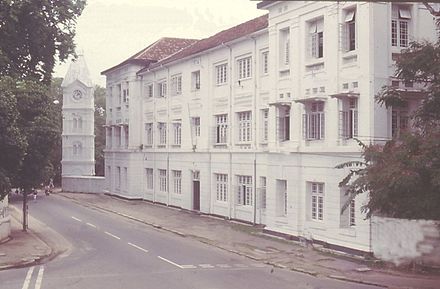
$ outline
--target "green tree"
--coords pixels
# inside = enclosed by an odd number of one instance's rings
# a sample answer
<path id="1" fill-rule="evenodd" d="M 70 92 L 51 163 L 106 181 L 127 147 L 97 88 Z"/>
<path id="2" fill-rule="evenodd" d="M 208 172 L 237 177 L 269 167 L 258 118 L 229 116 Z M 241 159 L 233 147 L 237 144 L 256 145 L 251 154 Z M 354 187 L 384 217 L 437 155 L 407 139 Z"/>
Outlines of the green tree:
<path id="1" fill-rule="evenodd" d="M 51 159 L 57 146 L 60 147 L 60 121 L 54 118 L 60 115 L 54 112 L 60 108 L 55 107 L 49 90 L 53 68 L 56 60 L 64 61 L 70 56 L 74 56 L 74 38 L 76 21 L 85 6 L 85 0 L 64 0 L 60 1 L 42 0 L 37 1 L 31 0 L 16 1 L 0 0 L 0 149 L 2 153 L 0 157 L 0 199 L 4 197 L 12 185 L 28 189 L 39 184 L 54 174 L 55 168 Z"/>
<path id="2" fill-rule="evenodd" d="M 25 78 L 29 78 L 49 84 L 56 60 L 65 61 L 69 56 L 74 54 L 74 41 L 76 21 L 85 6 L 85 0 L 63 0 L 59 1 L 45 0 L 24 0 L 18 1 L 4 0 L 0 0 L 0 76 L 10 76 L 21 79 Z"/>
<path id="3" fill-rule="evenodd" d="M 96 85 L 94 89 L 95 107 L 94 117 L 95 119 L 95 174 L 99 176 L 104 176 L 104 160 L 105 138 L 105 127 L 104 129 L 105 121 L 105 98 L 106 92 L 105 88 Z"/>
<path id="4" fill-rule="evenodd" d="M 399 138 L 388 141 L 384 146 L 376 145 L 363 146 L 363 162 L 349 162 L 340 165 L 336 168 L 349 168 L 350 172 L 339 185 L 346 187 L 349 201 L 357 195 L 363 193 L 369 193 L 369 201 L 364 208 L 369 218 L 372 214 L 377 214 L 400 218 L 440 220 L 440 40 L 436 43 L 413 43 L 401 55 L 397 61 L 397 76 L 406 82 L 424 84 L 424 88 L 420 93 L 422 100 L 421 104 L 412 117 L 414 125 L 412 129 Z M 404 105 L 407 100 L 404 91 L 397 90 L 392 87 L 384 87 L 380 93 L 376 96 L 376 100 L 387 107 L 398 107 Z M 346 202 L 343 210 L 348 206 Z"/>

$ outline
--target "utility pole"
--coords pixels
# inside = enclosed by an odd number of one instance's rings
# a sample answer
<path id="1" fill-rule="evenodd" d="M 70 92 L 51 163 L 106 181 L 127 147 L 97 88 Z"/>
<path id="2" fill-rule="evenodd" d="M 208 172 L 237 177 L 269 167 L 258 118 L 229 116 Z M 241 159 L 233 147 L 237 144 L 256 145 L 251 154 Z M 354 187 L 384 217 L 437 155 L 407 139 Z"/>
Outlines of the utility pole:
<path id="1" fill-rule="evenodd" d="M 26 232 L 28 227 L 28 212 L 27 195 L 28 195 L 27 190 L 24 190 L 23 195 L 23 231 Z"/>

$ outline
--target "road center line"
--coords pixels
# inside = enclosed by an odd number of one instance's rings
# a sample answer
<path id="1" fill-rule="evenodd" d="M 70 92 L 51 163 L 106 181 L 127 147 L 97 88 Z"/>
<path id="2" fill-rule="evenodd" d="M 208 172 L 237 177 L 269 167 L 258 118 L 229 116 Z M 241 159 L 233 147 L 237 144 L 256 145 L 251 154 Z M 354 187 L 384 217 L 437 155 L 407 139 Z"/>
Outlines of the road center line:
<path id="1" fill-rule="evenodd" d="M 81 222 L 83 221 L 73 216 L 71 216 L 71 218 L 79 222 Z"/>
<path id="2" fill-rule="evenodd" d="M 35 289 L 40 289 L 41 287 L 42 280 L 44 272 L 44 267 L 42 266 L 40 266 L 37 278 L 35 285 Z"/>
<path id="3" fill-rule="evenodd" d="M 106 231 L 104 233 L 116 239 L 120 240 L 121 238 L 115 235 L 113 235 L 113 234 Z"/>
<path id="4" fill-rule="evenodd" d="M 91 227 L 96 228 L 97 228 L 97 226 L 93 224 L 87 222 L 86 224 Z"/>
<path id="5" fill-rule="evenodd" d="M 146 253 L 148 253 L 148 250 L 147 250 L 132 243 L 128 242 L 128 246 L 129 245 L 133 247 L 145 252 Z"/>
<path id="6" fill-rule="evenodd" d="M 34 268 L 35 267 L 30 267 L 28 271 L 23 284 L 22 289 L 26 289 L 28 288 L 30 283 L 30 279 L 31 279 Z"/>
<path id="7" fill-rule="evenodd" d="M 158 258 L 173 265 L 182 269 L 184 268 L 182 266 L 167 259 L 160 256 L 158 256 Z"/>

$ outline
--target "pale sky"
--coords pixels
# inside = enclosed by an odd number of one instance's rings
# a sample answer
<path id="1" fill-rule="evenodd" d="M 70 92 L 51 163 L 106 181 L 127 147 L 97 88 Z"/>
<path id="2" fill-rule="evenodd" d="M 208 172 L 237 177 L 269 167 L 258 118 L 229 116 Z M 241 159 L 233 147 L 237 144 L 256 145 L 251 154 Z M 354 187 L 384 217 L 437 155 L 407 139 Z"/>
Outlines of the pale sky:
<path id="1" fill-rule="evenodd" d="M 78 20 L 75 41 L 78 49 L 83 51 L 94 84 L 105 86 L 105 77 L 101 76 L 101 72 L 113 66 L 118 64 L 162 37 L 174 37 L 202 39 L 251 19 L 267 13 L 267 11 L 256 9 L 258 1 L 244 0 L 88 0 L 88 3 Z M 65 63 L 55 67 L 54 77 L 64 77 L 67 71 L 70 60 Z"/>

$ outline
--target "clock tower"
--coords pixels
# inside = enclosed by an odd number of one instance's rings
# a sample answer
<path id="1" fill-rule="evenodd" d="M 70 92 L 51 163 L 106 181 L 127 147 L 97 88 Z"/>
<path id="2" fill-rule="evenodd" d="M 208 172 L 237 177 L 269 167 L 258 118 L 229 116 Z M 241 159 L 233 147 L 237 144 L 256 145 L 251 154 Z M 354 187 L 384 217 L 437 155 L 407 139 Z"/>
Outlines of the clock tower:
<path id="1" fill-rule="evenodd" d="M 63 95 L 63 105 L 62 109 L 63 117 L 62 150 L 62 176 L 92 176 L 95 174 L 94 145 L 94 102 L 93 87 L 83 55 L 78 55 L 78 59 L 71 63 L 68 71 L 62 83 Z"/>

